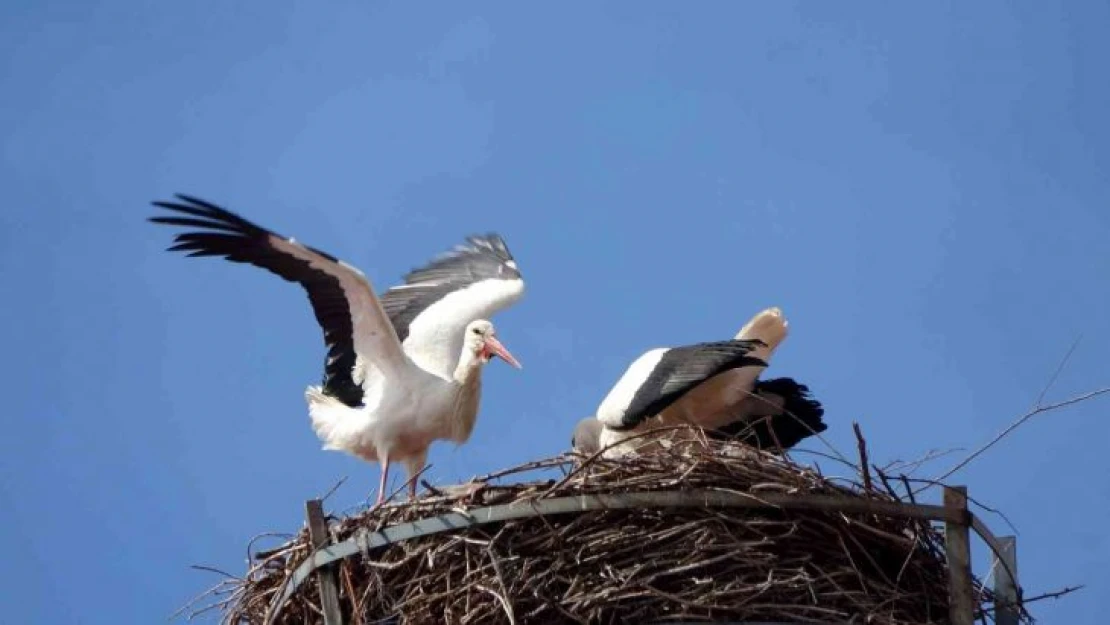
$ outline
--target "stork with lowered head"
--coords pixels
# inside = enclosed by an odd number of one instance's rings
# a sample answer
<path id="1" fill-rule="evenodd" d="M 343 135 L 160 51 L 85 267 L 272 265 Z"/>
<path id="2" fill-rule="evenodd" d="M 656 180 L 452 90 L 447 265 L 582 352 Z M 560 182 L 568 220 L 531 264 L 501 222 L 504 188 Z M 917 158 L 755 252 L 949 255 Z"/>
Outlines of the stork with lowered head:
<path id="1" fill-rule="evenodd" d="M 780 308 L 768 308 L 755 315 L 731 340 L 649 350 L 636 359 L 612 388 L 597 409 L 596 416 L 583 419 L 577 423 L 572 436 L 572 446 L 579 452 L 592 454 L 604 449 L 606 457 L 618 457 L 627 453 L 649 451 L 659 444 L 666 428 L 686 424 L 698 427 L 709 437 L 735 439 L 756 447 L 788 449 L 804 439 L 828 428 L 822 419 L 824 411 L 820 403 L 810 397 L 808 388 L 790 378 L 760 379 L 774 352 L 787 336 L 788 324 Z"/>

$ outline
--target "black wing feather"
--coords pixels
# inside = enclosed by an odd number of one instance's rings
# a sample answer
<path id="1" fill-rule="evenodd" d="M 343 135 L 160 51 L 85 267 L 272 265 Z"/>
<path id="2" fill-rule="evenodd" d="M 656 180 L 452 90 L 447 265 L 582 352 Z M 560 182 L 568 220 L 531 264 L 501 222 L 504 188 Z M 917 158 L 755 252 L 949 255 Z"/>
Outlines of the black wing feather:
<path id="1" fill-rule="evenodd" d="M 824 409 L 820 402 L 812 398 L 808 387 L 790 378 L 778 378 L 758 382 L 753 392 L 758 395 L 772 395 L 784 398 L 783 408 L 780 413 L 751 422 L 742 419 L 719 428 L 710 435 L 716 438 L 730 438 L 763 449 L 790 449 L 806 438 L 825 431 L 828 426 L 823 421 Z"/>
<path id="2" fill-rule="evenodd" d="M 701 343 L 670 349 L 665 353 L 649 376 L 636 392 L 624 414 L 621 426 L 613 429 L 623 430 L 634 427 L 646 419 L 656 415 L 697 385 L 714 376 L 731 369 L 749 366 L 768 366 L 765 361 L 748 355 L 755 349 L 766 345 L 761 341 L 753 339 Z"/>
<path id="3" fill-rule="evenodd" d="M 410 271 L 403 278 L 403 285 L 390 288 L 380 299 L 383 308 L 397 332 L 398 338 L 402 342 L 408 337 L 411 324 L 420 313 L 453 291 L 486 279 L 519 279 L 521 275 L 515 264 L 515 260 L 502 237 L 494 232 L 483 235 L 473 235 L 466 238 L 467 244 L 458 246 L 452 251 L 442 255 L 424 266 Z"/>
<path id="4" fill-rule="evenodd" d="M 150 217 L 149 221 L 160 224 L 191 227 L 204 229 L 177 234 L 170 251 L 189 252 L 188 257 L 220 256 L 232 262 L 250 264 L 267 270 L 288 281 L 299 283 L 307 292 L 315 317 L 323 332 L 324 340 L 328 350 L 322 387 L 325 393 L 352 407 L 361 405 L 364 390 L 351 378 L 356 359 L 353 342 L 353 329 L 349 304 L 338 280 L 325 272 L 313 268 L 305 261 L 276 250 L 271 243 L 271 237 L 284 238 L 227 210 L 203 200 L 180 194 L 174 194 L 181 202 L 154 201 L 152 205 L 193 217 Z M 322 251 L 308 247 L 312 251 L 333 262 L 339 262 L 336 258 Z"/>

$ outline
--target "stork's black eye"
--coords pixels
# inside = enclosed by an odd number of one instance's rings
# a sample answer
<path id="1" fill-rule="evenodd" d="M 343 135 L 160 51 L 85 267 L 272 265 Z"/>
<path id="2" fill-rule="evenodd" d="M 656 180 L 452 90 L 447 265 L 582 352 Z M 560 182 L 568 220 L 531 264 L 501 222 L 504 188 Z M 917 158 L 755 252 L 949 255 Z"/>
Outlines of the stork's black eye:
<path id="1" fill-rule="evenodd" d="M 472 330 L 473 333 L 476 334 L 481 334 L 481 332 L 480 328 L 476 327 L 475 326 Z"/>

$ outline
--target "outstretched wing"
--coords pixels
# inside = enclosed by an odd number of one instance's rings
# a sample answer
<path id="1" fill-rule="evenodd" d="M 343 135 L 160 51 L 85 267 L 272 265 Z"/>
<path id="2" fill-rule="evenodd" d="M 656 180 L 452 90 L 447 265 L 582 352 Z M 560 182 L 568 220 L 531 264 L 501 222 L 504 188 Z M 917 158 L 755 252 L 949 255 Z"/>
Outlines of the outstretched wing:
<path id="1" fill-rule="evenodd" d="M 466 243 L 438 257 L 425 266 L 413 270 L 404 276 L 404 283 L 389 289 L 382 297 L 382 305 L 393 325 L 407 355 L 423 368 L 444 377 L 450 377 L 454 373 L 462 348 L 465 327 L 474 320 L 488 318 L 519 300 L 524 291 L 524 282 L 520 271 L 503 238 L 497 234 L 467 237 Z"/>
<path id="2" fill-rule="evenodd" d="M 597 417 L 606 427 L 616 430 L 629 429 L 656 415 L 697 385 L 722 372 L 744 366 L 767 366 L 764 361 L 749 354 L 764 343 L 757 340 L 731 340 L 697 344 L 669 349 L 661 348 L 646 352 L 629 367 L 598 408 Z"/>
<path id="3" fill-rule="evenodd" d="M 384 373 L 402 372 L 407 364 L 395 331 L 367 279 L 359 270 L 324 252 L 283 237 L 214 204 L 177 193 L 178 202 L 155 201 L 153 205 L 184 215 L 151 217 L 151 222 L 194 229 L 177 235 L 169 251 L 187 252 L 190 257 L 219 256 L 233 262 L 250 264 L 268 270 L 288 281 L 299 283 L 306 290 L 316 318 L 322 330 L 328 351 L 323 384 L 324 392 L 351 406 L 359 406 L 363 398 L 362 386 L 370 362 Z"/>

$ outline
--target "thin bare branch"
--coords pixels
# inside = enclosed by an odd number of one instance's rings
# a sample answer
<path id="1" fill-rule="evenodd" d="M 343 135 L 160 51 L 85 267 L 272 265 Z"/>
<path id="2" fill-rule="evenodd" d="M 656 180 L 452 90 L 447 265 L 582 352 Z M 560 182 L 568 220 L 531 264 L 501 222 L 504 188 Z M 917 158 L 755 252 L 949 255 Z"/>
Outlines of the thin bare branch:
<path id="1" fill-rule="evenodd" d="M 990 441 L 978 449 L 940 476 L 931 481 L 935 484 L 940 483 L 967 465 L 980 455 L 988 450 L 1016 429 L 1035 416 L 1077 404 L 1110 392 L 1110 387 L 1104 387 L 1056 403 L 1039 406 L 1027 412 L 1012 423 Z M 926 487 L 916 492 L 920 493 L 932 485 Z"/>
<path id="2" fill-rule="evenodd" d="M 348 478 L 347 476 L 344 476 L 338 480 L 325 494 L 318 498 L 322 501 L 326 501 L 328 497 L 335 493 L 338 488 L 344 483 L 345 483 Z"/>
<path id="3" fill-rule="evenodd" d="M 1082 338 L 1082 334 L 1079 334 L 1073 342 L 1059 363 L 1035 402 L 1031 409 L 1036 409 L 1043 405 L 1043 400 L 1058 378 L 1066 366 L 1075 350 L 1079 344 Z"/>
<path id="4" fill-rule="evenodd" d="M 859 455 L 859 466 L 863 481 L 864 490 L 868 492 L 872 491 L 872 484 L 870 472 L 870 465 L 867 452 L 867 445 L 858 422 L 853 421 L 852 426 L 857 442 L 857 447 Z"/>
<path id="5" fill-rule="evenodd" d="M 1067 587 L 1059 591 L 1050 592 L 1023 599 L 1022 603 L 1026 604 L 1047 599 L 1058 599 L 1064 596 L 1085 588 L 1085 584 L 1072 587 Z"/>

